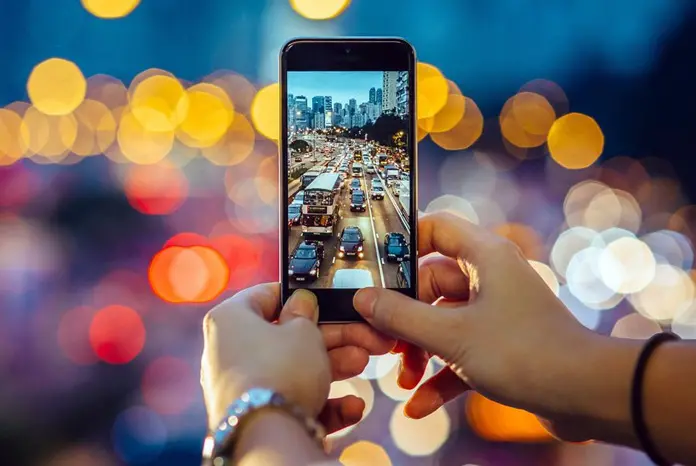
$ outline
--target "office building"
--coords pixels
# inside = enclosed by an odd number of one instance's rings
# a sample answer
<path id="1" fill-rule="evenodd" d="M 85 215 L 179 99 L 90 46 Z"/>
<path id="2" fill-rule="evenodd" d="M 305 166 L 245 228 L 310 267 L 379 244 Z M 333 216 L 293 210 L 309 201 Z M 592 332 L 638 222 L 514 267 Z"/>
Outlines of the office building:
<path id="1" fill-rule="evenodd" d="M 409 81 L 408 72 L 406 71 L 399 71 L 397 75 L 396 86 L 396 114 L 399 116 L 407 116 L 408 114 Z"/>
<path id="2" fill-rule="evenodd" d="M 295 126 L 296 130 L 304 130 L 309 128 L 308 108 L 307 104 L 308 104 L 306 96 L 299 95 L 294 98 L 295 110 Z"/>
<path id="3" fill-rule="evenodd" d="M 397 101 L 397 76 L 399 72 L 393 71 L 388 71 L 383 73 L 382 102 L 382 113 L 395 113 Z"/>
<path id="4" fill-rule="evenodd" d="M 312 113 L 314 114 L 319 113 L 323 113 L 324 111 L 324 97 L 322 96 L 314 96 L 312 99 Z"/>

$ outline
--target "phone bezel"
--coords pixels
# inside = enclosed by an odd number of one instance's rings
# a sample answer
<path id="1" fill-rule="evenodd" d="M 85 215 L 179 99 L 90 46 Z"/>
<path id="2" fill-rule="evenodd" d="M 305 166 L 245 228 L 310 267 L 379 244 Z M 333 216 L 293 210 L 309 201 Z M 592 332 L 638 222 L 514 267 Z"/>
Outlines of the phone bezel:
<path id="1" fill-rule="evenodd" d="M 287 204 L 288 196 L 287 141 L 287 71 L 408 71 L 409 81 L 409 128 L 407 142 L 411 152 L 410 163 L 410 184 L 411 191 L 409 228 L 410 232 L 411 256 L 409 260 L 411 269 L 411 288 L 389 288 L 417 299 L 418 281 L 418 249 L 417 223 L 418 187 L 416 124 L 416 62 L 415 49 L 402 38 L 298 38 L 287 42 L 280 52 L 280 87 L 281 129 L 279 145 L 279 178 L 282 200 L 280 207 L 280 253 L 281 299 L 284 304 L 294 289 L 290 288 L 288 272 L 289 260 Z M 354 310 L 352 302 L 356 289 L 311 288 L 318 298 L 320 312 L 319 321 L 323 323 L 346 323 L 363 321 L 362 317 Z M 348 46 L 351 52 L 345 52 Z"/>

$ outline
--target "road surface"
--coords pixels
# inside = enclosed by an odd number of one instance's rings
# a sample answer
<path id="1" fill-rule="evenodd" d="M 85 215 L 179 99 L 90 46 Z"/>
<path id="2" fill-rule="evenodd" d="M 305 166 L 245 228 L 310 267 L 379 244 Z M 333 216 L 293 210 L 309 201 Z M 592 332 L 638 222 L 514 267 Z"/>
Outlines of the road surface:
<path id="1" fill-rule="evenodd" d="M 409 242 L 409 235 L 398 213 L 393 196 L 385 196 L 384 200 L 373 200 L 367 197 L 368 205 L 366 212 L 350 212 L 350 193 L 349 184 L 352 178 L 348 178 L 341 194 L 340 205 L 341 218 L 333 236 L 324 238 L 325 258 L 320 268 L 319 278 L 314 282 L 291 283 L 291 287 L 330 288 L 335 271 L 341 269 L 359 269 L 370 270 L 375 286 L 396 288 L 398 263 L 387 263 L 383 243 L 385 234 L 389 232 L 399 232 L 404 234 Z M 348 226 L 358 226 L 362 231 L 364 239 L 363 251 L 364 259 L 350 258 L 341 259 L 337 257 L 338 238 L 343 228 Z M 292 227 L 289 242 L 289 249 L 291 253 L 303 238 L 300 225 Z M 365 175 L 361 180 L 365 192 L 369 194 L 369 180 L 378 175 Z"/>

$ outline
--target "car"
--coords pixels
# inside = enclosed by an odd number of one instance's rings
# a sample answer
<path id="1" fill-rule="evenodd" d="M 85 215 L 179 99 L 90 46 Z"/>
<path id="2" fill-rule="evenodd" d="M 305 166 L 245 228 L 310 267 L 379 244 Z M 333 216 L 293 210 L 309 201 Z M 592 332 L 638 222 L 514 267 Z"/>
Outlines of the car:
<path id="1" fill-rule="evenodd" d="M 302 162 L 302 157 L 301 155 L 297 155 L 294 157 L 294 161 L 297 162 Z"/>
<path id="2" fill-rule="evenodd" d="M 320 274 L 320 269 L 321 263 L 324 258 L 324 244 L 320 241 L 304 240 L 294 250 L 290 257 L 288 274 L 290 278 L 299 281 L 315 280 L 319 278 Z"/>
<path id="3" fill-rule="evenodd" d="M 343 258 L 349 256 L 356 257 L 360 259 L 364 258 L 364 253 L 363 249 L 364 243 L 364 238 L 362 232 L 358 226 L 346 226 L 340 233 L 339 238 L 338 257 Z"/>
<path id="4" fill-rule="evenodd" d="M 383 200 L 385 195 L 383 186 L 380 180 L 374 178 L 371 184 L 370 196 L 374 200 L 376 199 Z"/>
<path id="5" fill-rule="evenodd" d="M 365 172 L 368 174 L 374 174 L 376 173 L 375 169 L 373 165 L 367 165 Z"/>
<path id="6" fill-rule="evenodd" d="M 288 225 L 291 226 L 299 224 L 301 217 L 301 212 L 302 204 L 294 202 L 288 205 Z"/>
<path id="7" fill-rule="evenodd" d="M 370 287 L 374 287 L 374 281 L 369 270 L 361 269 L 339 269 L 334 274 L 332 282 L 332 288 L 355 289 Z"/>
<path id="8" fill-rule="evenodd" d="M 409 245 L 404 234 L 396 232 L 390 232 L 384 235 L 384 253 L 388 262 L 401 262 L 410 258 Z"/>
<path id="9" fill-rule="evenodd" d="M 397 184 L 392 184 L 391 186 L 392 192 L 394 196 L 399 197 L 400 195 L 400 186 Z"/>
<path id="10" fill-rule="evenodd" d="M 359 189 L 356 189 L 351 191 L 351 199 L 350 210 L 354 212 L 358 211 L 365 212 L 366 208 L 365 195 L 363 191 Z"/>
<path id="11" fill-rule="evenodd" d="M 396 274 L 397 288 L 411 288 L 411 266 L 410 262 L 406 261 L 400 263 Z"/>
<path id="12" fill-rule="evenodd" d="M 356 178 L 353 178 L 350 184 L 351 192 L 355 190 L 361 190 L 361 184 L 360 179 Z"/>

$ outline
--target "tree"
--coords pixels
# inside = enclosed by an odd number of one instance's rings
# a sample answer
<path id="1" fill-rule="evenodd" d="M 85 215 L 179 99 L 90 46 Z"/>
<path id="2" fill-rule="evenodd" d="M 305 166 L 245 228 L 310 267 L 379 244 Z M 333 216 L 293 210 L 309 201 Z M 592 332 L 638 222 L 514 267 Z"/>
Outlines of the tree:
<path id="1" fill-rule="evenodd" d="M 298 139 L 290 143 L 289 147 L 293 152 L 302 153 L 307 153 L 312 150 L 312 146 L 306 141 L 302 139 Z"/>
<path id="2" fill-rule="evenodd" d="M 364 129 L 367 134 L 368 139 L 375 141 L 385 146 L 395 147 L 399 147 L 401 139 L 405 139 L 401 135 L 405 135 L 408 128 L 405 120 L 397 116 L 389 114 L 383 114 L 370 126 L 366 125 Z"/>

